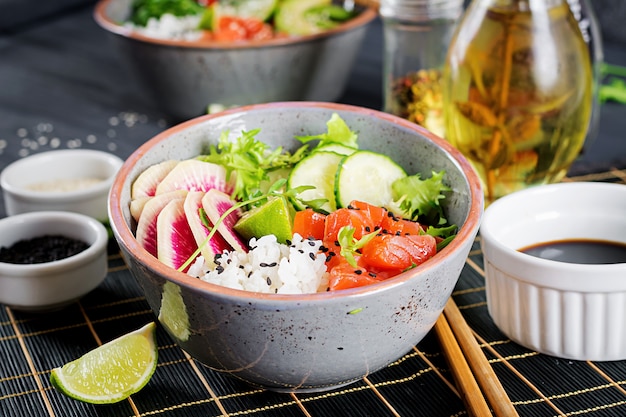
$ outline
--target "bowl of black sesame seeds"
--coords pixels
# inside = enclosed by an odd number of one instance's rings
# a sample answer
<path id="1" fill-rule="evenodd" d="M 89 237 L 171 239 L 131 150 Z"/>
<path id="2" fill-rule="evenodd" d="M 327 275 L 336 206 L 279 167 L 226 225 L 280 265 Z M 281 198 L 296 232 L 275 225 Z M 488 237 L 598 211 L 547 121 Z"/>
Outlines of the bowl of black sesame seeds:
<path id="1" fill-rule="evenodd" d="M 29 213 L 18 214 L 0 219 L 0 303 L 16 310 L 45 311 L 60 309 L 76 301 L 95 288 L 106 278 L 108 233 L 102 223 L 91 217 L 80 213 L 57 211 L 38 211 Z"/>

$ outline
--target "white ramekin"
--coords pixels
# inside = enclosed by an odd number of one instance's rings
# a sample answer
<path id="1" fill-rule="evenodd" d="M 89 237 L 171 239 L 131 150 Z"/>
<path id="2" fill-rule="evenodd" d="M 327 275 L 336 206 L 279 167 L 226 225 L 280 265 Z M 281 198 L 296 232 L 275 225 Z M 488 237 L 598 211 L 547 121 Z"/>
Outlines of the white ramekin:
<path id="1" fill-rule="evenodd" d="M 626 264 L 576 264 L 543 259 L 520 252 L 519 249 L 535 244 L 564 239 L 592 239 L 626 243 L 626 186 L 619 184 L 582 182 L 555 184 L 530 188 L 499 199 L 486 209 L 480 230 L 485 272 L 488 309 L 496 325 L 512 340 L 530 349 L 553 356 L 576 360 L 610 361 L 626 359 Z"/>
<path id="2" fill-rule="evenodd" d="M 79 213 L 50 211 L 40 211 L 9 216 L 0 220 L 0 247 L 8 248 L 19 241 L 47 235 L 62 235 L 66 237 L 81 240 L 88 245 L 87 249 L 70 257 L 48 262 L 32 264 L 19 264 L 0 262 L 0 303 L 18 310 L 49 310 L 61 308 L 81 297 L 97 287 L 105 279 L 107 272 L 107 255 L 108 233 L 103 224 L 91 217 Z"/>
<path id="3" fill-rule="evenodd" d="M 107 198 L 114 178 L 123 162 L 120 158 L 110 153 L 102 151 L 82 149 L 63 149 L 44 152 L 32 155 L 15 161 L 7 166 L 0 174 L 0 185 L 3 190 L 3 196 L 7 215 L 13 215 L 27 212 L 49 210 L 69 211 L 84 214 L 102 221 L 108 220 L 107 205 Z M 29 189 L 34 184 L 57 180 L 70 180 L 72 179 L 99 179 L 100 181 L 86 188 L 68 191 L 42 191 Z"/>

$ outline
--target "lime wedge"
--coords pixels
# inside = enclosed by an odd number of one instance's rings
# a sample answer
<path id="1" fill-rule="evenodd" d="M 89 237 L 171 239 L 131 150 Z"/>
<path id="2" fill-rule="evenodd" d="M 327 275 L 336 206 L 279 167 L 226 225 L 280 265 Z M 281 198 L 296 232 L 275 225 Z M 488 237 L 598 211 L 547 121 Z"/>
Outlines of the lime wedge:
<path id="1" fill-rule="evenodd" d="M 155 370 L 157 365 L 156 324 L 152 322 L 143 327 L 100 346 L 73 361 L 52 370 L 50 378 L 51 383 L 57 390 L 71 398 L 88 403 L 99 404 L 105 404 L 118 402 L 137 392 L 147 384 Z"/>
<path id="2" fill-rule="evenodd" d="M 286 203 L 284 198 L 279 197 L 275 197 L 270 199 L 265 203 L 245 213 L 237 222 L 233 227 L 236 232 L 247 242 L 253 237 L 259 238 L 266 235 L 275 235 L 279 243 L 285 243 L 292 238 L 292 208 Z"/>

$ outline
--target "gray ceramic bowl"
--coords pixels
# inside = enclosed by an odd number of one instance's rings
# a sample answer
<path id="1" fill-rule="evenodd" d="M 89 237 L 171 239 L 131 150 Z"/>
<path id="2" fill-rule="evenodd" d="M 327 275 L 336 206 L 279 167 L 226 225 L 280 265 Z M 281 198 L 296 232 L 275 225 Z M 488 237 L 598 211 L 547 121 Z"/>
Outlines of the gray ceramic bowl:
<path id="1" fill-rule="evenodd" d="M 112 228 L 130 269 L 141 285 L 152 309 L 182 348 L 210 368 L 228 373 L 256 385 L 277 391 L 322 391 L 353 382 L 387 365 L 407 352 L 429 332 L 441 312 L 457 281 L 478 229 L 483 209 L 483 198 L 478 178 L 463 156 L 446 142 L 413 123 L 379 111 L 338 104 L 304 102 L 253 105 L 197 118 L 174 127 L 149 140 L 127 159 L 113 185 L 109 201 L 109 211 Z M 423 265 L 381 283 L 362 288 L 304 295 L 262 294 L 230 289 L 204 282 L 165 266 L 141 247 L 134 237 L 132 219 L 129 208 L 131 185 L 138 174 L 153 164 L 170 159 L 184 159 L 200 154 L 206 145 L 217 141 L 222 131 L 229 130 L 233 135 L 260 127 L 258 138 L 273 146 L 281 145 L 293 151 L 298 145 L 293 136 L 317 134 L 326 131 L 326 123 L 333 112 L 337 112 L 359 136 L 360 147 L 384 153 L 400 163 L 410 174 L 420 172 L 426 178 L 434 171 L 446 170 L 445 180 L 453 190 L 444 201 L 448 218 L 461 228 L 451 244 Z"/>
<path id="2" fill-rule="evenodd" d="M 140 81 L 153 93 L 155 99 L 167 114 L 179 121 L 205 114 L 209 105 L 228 107 L 276 101 L 296 101 L 303 100 L 336 101 L 343 92 L 357 53 L 365 34 L 367 25 L 377 16 L 374 8 L 365 9 L 355 18 L 337 28 L 316 35 L 277 39 L 251 43 L 221 43 L 208 41 L 190 42 L 154 39 L 136 33 L 121 25 L 129 16 L 132 0 L 101 0 L 96 7 L 94 16 L 97 23 L 111 33 L 124 61 L 128 62 Z"/>

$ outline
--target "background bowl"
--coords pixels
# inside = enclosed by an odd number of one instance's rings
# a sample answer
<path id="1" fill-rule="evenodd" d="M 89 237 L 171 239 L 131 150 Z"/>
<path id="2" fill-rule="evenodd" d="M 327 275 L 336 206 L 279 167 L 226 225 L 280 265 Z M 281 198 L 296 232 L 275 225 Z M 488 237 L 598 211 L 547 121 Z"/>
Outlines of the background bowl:
<path id="1" fill-rule="evenodd" d="M 477 176 L 464 158 L 446 142 L 414 124 L 394 116 L 373 110 L 338 104 L 293 102 L 254 105 L 198 118 L 171 128 L 145 143 L 127 159 L 113 185 L 109 205 L 112 229 L 132 273 L 138 280 L 154 313 L 176 326 L 165 326 L 181 347 L 210 368 L 228 373 L 256 385 L 278 391 L 319 391 L 350 383 L 387 365 L 409 351 L 431 329 L 455 286 L 478 228 L 483 206 L 483 197 Z M 222 131 L 229 130 L 232 136 L 260 127 L 258 138 L 273 147 L 281 145 L 292 152 L 299 144 L 293 136 L 318 134 L 327 131 L 326 123 L 336 111 L 359 136 L 360 147 L 387 154 L 401 164 L 411 174 L 419 172 L 427 179 L 433 171 L 446 170 L 445 181 L 453 190 L 443 203 L 449 220 L 461 226 L 457 237 L 435 257 L 424 264 L 398 276 L 372 286 L 340 291 L 302 295 L 263 294 L 230 289 L 204 282 L 165 266 L 143 249 L 135 239 L 129 206 L 131 185 L 140 173 L 153 164 L 170 159 L 183 159 L 199 155 L 208 143 L 216 143 Z"/>
<path id="2" fill-rule="evenodd" d="M 496 325 L 512 340 L 530 349 L 553 356 L 577 360 L 626 360 L 626 264 L 575 264 L 539 258 L 517 251 L 531 245 L 558 240 L 587 239 L 626 243 L 626 186 L 616 184 L 583 182 L 558 184 L 534 187 L 499 199 L 487 208 L 480 229 L 486 279 L 486 292 L 489 311 Z"/>
<path id="3" fill-rule="evenodd" d="M 43 152 L 20 159 L 8 165 L 0 174 L 0 187 L 2 187 L 5 208 L 8 215 L 37 211 L 55 210 L 81 213 L 102 221 L 108 220 L 107 207 L 107 198 L 113 179 L 123 162 L 119 157 L 103 151 L 74 149 Z M 80 186 L 81 181 L 89 181 L 87 185 Z M 70 188 L 78 185 L 79 189 Z"/>
<path id="4" fill-rule="evenodd" d="M 33 264 L 19 264 L 0 262 L 0 302 L 17 310 L 38 311 L 46 311 L 61 308 L 81 297 L 97 287 L 106 278 L 107 268 L 107 250 L 108 236 L 106 228 L 99 222 L 91 217 L 76 213 L 48 211 L 25 213 L 0 219 L 0 248 L 9 248 L 17 242 L 47 235 L 59 235 L 83 241 L 89 245 L 87 249 L 70 257 L 49 262 Z"/>
<path id="5" fill-rule="evenodd" d="M 96 22 L 103 28 L 112 34 L 122 57 L 168 115 L 179 121 L 206 114 L 209 105 L 214 104 L 226 107 L 276 101 L 336 101 L 342 94 L 368 24 L 377 16 L 374 8 L 363 9 L 360 14 L 343 25 L 320 34 L 243 43 L 200 41 L 195 43 L 180 41 L 154 39 L 136 33 L 120 24 L 129 19 L 131 0 L 102 0 L 97 4 L 94 14 Z"/>

